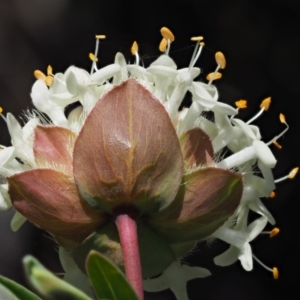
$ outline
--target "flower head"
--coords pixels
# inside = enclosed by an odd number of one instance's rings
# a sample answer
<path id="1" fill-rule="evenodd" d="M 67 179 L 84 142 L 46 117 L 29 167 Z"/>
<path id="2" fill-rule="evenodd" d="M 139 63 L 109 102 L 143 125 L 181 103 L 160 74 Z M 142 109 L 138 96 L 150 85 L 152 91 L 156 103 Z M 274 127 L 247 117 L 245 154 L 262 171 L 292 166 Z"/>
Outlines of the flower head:
<path id="1" fill-rule="evenodd" d="M 252 269 L 252 252 L 249 244 L 264 228 L 267 222 L 274 224 L 275 220 L 262 203 L 259 197 L 268 197 L 276 186 L 271 170 L 277 162 L 269 147 L 285 133 L 288 127 L 284 117 L 280 116 L 280 120 L 287 128 L 268 143 L 263 142 L 258 127 L 251 124 L 270 107 L 270 97 L 264 100 L 257 115 L 247 122 L 235 118 L 239 110 L 247 107 L 247 101 L 241 100 L 236 102 L 236 108 L 218 101 L 218 92 L 212 81 L 222 78 L 220 71 L 226 67 L 226 58 L 220 51 L 215 54 L 217 69 L 207 76 L 208 83 L 196 80 L 201 70 L 195 66 L 204 46 L 202 37 L 191 38 L 197 43 L 188 68 L 179 69 L 169 55 L 171 44 L 175 39 L 170 30 L 164 27 L 161 31 L 163 37 L 159 47 L 163 53 L 147 68 L 140 66 L 139 46 L 135 41 L 130 51 L 135 57 L 135 64 L 128 64 L 121 53 L 116 54 L 114 64 L 98 69 L 97 56 L 100 40 L 106 36 L 96 36 L 96 51 L 89 56 L 93 62 L 91 72 L 72 66 L 63 73 L 52 74 L 52 68 L 48 67 L 47 76 L 38 71 L 34 72 L 37 80 L 33 85 L 31 95 L 34 104 L 39 111 L 28 116 L 28 122 L 22 127 L 10 113 L 5 117 L 12 140 L 12 146 L 4 147 L 0 152 L 0 175 L 2 179 L 0 203 L 0 208 L 9 208 L 12 204 L 18 212 L 17 218 L 30 221 L 51 233 L 62 246 L 73 252 L 75 258 L 80 254 L 95 247 L 104 252 L 121 265 L 119 240 L 113 233 L 116 229 L 114 222 L 119 215 L 128 214 L 138 223 L 144 277 L 153 276 L 167 268 L 171 263 L 189 251 L 196 241 L 217 237 L 231 244 L 230 249 L 214 261 L 220 265 L 228 265 L 239 259 L 247 270 Z M 157 245 L 160 258 L 158 263 L 150 259 L 149 244 Z M 249 208 L 262 216 L 248 225 L 248 214 Z M 192 104 L 188 107 L 181 108 L 187 91 L 192 94 Z M 69 114 L 65 115 L 65 108 L 72 103 L 80 103 Z M 213 112 L 213 119 L 206 116 L 206 112 Z M 258 168 L 262 176 L 253 175 Z M 224 150 L 230 151 L 225 156 Z"/>

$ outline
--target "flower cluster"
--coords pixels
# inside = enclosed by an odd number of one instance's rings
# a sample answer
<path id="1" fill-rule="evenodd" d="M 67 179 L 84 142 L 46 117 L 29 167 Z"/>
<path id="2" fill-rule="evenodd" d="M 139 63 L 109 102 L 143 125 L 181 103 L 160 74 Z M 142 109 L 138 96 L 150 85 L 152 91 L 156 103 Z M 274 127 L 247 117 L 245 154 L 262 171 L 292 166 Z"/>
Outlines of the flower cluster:
<path id="1" fill-rule="evenodd" d="M 13 205 L 17 211 L 12 221 L 12 230 L 17 230 L 27 219 L 50 232 L 63 247 L 61 252 L 73 251 L 86 238 L 106 222 L 109 214 L 115 214 L 129 198 L 145 221 L 171 245 L 179 258 L 193 248 L 196 241 L 217 238 L 229 244 L 229 249 L 215 258 L 215 263 L 220 266 L 227 266 L 239 260 L 246 271 L 253 269 L 253 258 L 278 278 L 278 269 L 266 267 L 252 252 L 250 242 L 262 233 L 268 222 L 273 226 L 276 222 L 260 198 L 273 197 L 276 183 L 287 178 L 293 178 L 297 172 L 297 168 L 284 178 L 274 180 L 272 170 L 276 164 L 276 160 L 270 149 L 270 145 L 280 146 L 277 141 L 288 129 L 284 115 L 280 114 L 280 120 L 286 128 L 269 142 L 262 141 L 259 128 L 251 124 L 270 107 L 271 98 L 264 99 L 257 114 L 247 122 L 237 118 L 239 110 L 248 107 L 245 100 L 235 101 L 235 107 L 218 101 L 219 95 L 213 81 L 222 77 L 220 70 L 226 68 L 226 59 L 220 51 L 215 54 L 217 70 L 207 75 L 207 83 L 196 80 L 201 71 L 196 65 L 204 46 L 203 37 L 192 37 L 195 49 L 188 67 L 179 70 L 169 54 L 174 35 L 165 26 L 161 29 L 162 39 L 159 48 L 162 54 L 146 68 L 141 65 L 137 42 L 133 43 L 131 51 L 135 58 L 134 64 L 128 64 L 121 53 L 116 54 L 114 63 L 101 68 L 97 67 L 97 55 L 100 42 L 105 36 L 97 35 L 95 53 L 90 55 L 92 62 L 91 73 L 71 65 L 64 73 L 54 73 L 49 65 L 46 75 L 39 71 L 34 73 L 37 79 L 32 88 L 31 97 L 37 110 L 27 114 L 27 121 L 22 127 L 12 114 L 1 115 L 7 124 L 13 146 L 1 146 L 0 157 L 0 210 L 8 209 Z M 187 280 L 210 275 L 209 271 L 201 268 L 188 268 L 175 259 L 164 266 L 165 272 L 158 278 L 144 280 L 144 290 L 155 291 L 171 288 L 179 299 L 187 299 L 185 284 Z M 192 96 L 192 105 L 184 108 L 184 98 L 188 91 Z M 139 97 L 140 101 L 123 104 L 120 93 L 126 98 Z M 124 138 L 123 128 L 130 125 L 136 128 Z M 257 219 L 249 224 L 248 215 L 251 210 L 258 215 Z M 77 103 L 69 114 L 65 113 L 67 106 Z M 176 245 L 187 245 L 183 250 L 175 251 Z M 129 160 L 137 175 L 129 172 Z M 119 150 L 132 149 L 125 155 Z M 100 139 L 99 146 L 95 146 L 95 138 Z M 279 231 L 276 227 L 270 234 L 274 235 Z M 126 173 L 129 179 L 119 179 Z M 107 153 L 107 149 L 113 152 L 114 146 L 117 153 Z M 120 149 L 116 142 L 124 144 Z M 92 172 L 93 163 L 96 171 Z"/>

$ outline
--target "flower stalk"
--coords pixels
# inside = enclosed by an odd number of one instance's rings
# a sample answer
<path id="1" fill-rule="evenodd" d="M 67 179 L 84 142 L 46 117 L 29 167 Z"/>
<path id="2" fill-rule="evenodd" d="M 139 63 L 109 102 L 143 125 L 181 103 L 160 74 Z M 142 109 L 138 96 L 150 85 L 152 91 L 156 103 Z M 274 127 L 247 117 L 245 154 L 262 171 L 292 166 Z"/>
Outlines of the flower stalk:
<path id="1" fill-rule="evenodd" d="M 140 300 L 144 300 L 143 287 L 142 271 L 141 264 L 140 255 L 138 242 L 137 227 L 136 221 L 131 217 L 127 214 L 121 214 L 116 217 L 115 222 L 118 230 L 123 257 L 126 277 L 131 284 L 134 289 Z"/>

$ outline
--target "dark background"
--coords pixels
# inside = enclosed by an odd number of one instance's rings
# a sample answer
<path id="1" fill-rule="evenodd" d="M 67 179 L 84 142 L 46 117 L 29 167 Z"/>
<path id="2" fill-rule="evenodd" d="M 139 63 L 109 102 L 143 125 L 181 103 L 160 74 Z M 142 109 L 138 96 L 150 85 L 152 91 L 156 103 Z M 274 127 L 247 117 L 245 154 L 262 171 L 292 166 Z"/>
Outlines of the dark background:
<path id="1" fill-rule="evenodd" d="M 282 150 L 271 148 L 279 161 L 273 173 L 278 177 L 287 173 L 295 166 L 300 164 L 299 157 L 300 146 L 299 139 L 300 124 L 299 115 L 300 87 L 299 83 L 300 51 L 299 29 L 300 21 L 300 2 L 296 0 L 247 0 L 211 1 L 197 0 L 175 1 L 120 1 L 102 0 L 98 1 L 44 0 L 13 0 L 0 2 L 0 103 L 5 113 L 10 111 L 16 116 L 32 106 L 29 94 L 34 81 L 33 72 L 36 68 L 45 71 L 48 64 L 52 65 L 55 72 L 62 72 L 72 64 L 89 70 L 91 64 L 87 54 L 94 51 L 94 34 L 107 34 L 107 40 L 101 44 L 99 56 L 101 67 L 112 62 L 117 51 L 121 51 L 129 59 L 134 60 L 130 55 L 131 44 L 136 39 L 139 44 L 141 57 L 146 65 L 159 55 L 157 48 L 161 37 L 158 29 L 165 25 L 174 32 L 176 40 L 171 49 L 171 55 L 181 68 L 188 64 L 193 48 L 190 37 L 204 34 L 206 45 L 198 64 L 206 75 L 214 69 L 214 52 L 222 50 L 229 63 L 223 73 L 224 77 L 217 84 L 221 95 L 220 100 L 232 104 L 239 99 L 247 99 L 249 108 L 239 116 L 245 119 L 250 117 L 257 111 L 262 98 L 272 95 L 272 104 L 270 110 L 254 124 L 260 125 L 263 140 L 268 141 L 284 127 L 278 121 L 279 112 L 285 113 L 291 129 L 279 142 L 284 146 Z M 255 263 L 253 272 L 246 273 L 238 263 L 230 267 L 220 268 L 213 265 L 212 258 L 228 247 L 224 244 L 215 241 L 211 246 L 204 245 L 188 259 L 197 265 L 209 268 L 214 275 L 205 279 L 190 281 L 189 287 L 190 300 L 205 299 L 291 299 L 293 293 L 298 294 L 297 283 L 299 264 L 299 241 L 298 188 L 300 181 L 299 177 L 292 181 L 278 184 L 276 199 L 264 199 L 282 232 L 272 240 L 263 235 L 251 244 L 255 254 L 271 267 L 276 264 L 280 271 L 280 280 L 274 281 L 271 274 Z M 47 267 L 56 272 L 60 271 L 55 247 L 50 238 L 41 231 L 28 224 L 17 233 L 12 233 L 9 226 L 12 212 L 0 213 L 0 273 L 24 283 L 21 259 L 24 254 L 31 253 L 38 257 Z M 0 144 L 9 145 L 10 141 L 4 121 L 0 120 Z M 168 291 L 149 299 L 175 299 Z"/>

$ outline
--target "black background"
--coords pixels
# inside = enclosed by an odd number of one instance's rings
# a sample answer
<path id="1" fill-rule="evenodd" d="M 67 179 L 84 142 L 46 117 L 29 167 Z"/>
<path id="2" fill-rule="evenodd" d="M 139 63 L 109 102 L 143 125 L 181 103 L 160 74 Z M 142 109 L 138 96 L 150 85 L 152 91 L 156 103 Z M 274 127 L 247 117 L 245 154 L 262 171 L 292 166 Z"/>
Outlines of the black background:
<path id="1" fill-rule="evenodd" d="M 281 150 L 271 147 L 278 160 L 274 173 L 277 178 L 287 173 L 290 169 L 299 164 L 300 145 L 299 141 L 300 121 L 298 116 L 300 97 L 299 73 L 300 61 L 300 41 L 299 36 L 300 2 L 296 0 L 247 0 L 211 1 L 197 0 L 175 1 L 116 1 L 102 0 L 98 1 L 44 0 L 13 0 L 0 2 L 0 104 L 4 110 L 18 116 L 26 109 L 32 107 L 29 94 L 34 81 L 33 70 L 38 69 L 45 71 L 48 64 L 52 65 L 55 72 L 63 72 L 70 64 L 89 70 L 91 64 L 87 54 L 94 51 L 94 34 L 107 34 L 107 40 L 101 44 L 99 56 L 101 66 L 111 63 L 116 52 L 120 51 L 129 59 L 134 60 L 130 55 L 131 44 L 135 39 L 139 44 L 141 56 L 146 66 L 159 55 L 157 48 L 161 37 L 158 29 L 165 25 L 174 32 L 176 40 L 171 49 L 171 55 L 181 68 L 188 64 L 193 48 L 189 37 L 202 34 L 205 38 L 206 46 L 198 64 L 206 75 L 215 68 L 214 55 L 215 51 L 224 51 L 228 64 L 223 73 L 224 77 L 217 84 L 223 102 L 232 104 L 239 99 L 247 99 L 249 108 L 241 113 L 240 117 L 246 119 L 255 114 L 263 97 L 272 96 L 272 104 L 270 110 L 254 124 L 260 125 L 263 140 L 268 141 L 283 128 L 278 119 L 279 112 L 284 112 L 291 129 L 279 142 L 284 146 Z M 280 271 L 280 280 L 274 281 L 271 274 L 255 263 L 253 271 L 246 273 L 238 263 L 230 267 L 220 268 L 213 265 L 212 258 L 228 247 L 220 242 L 202 246 L 188 259 L 193 263 L 210 269 L 214 275 L 205 279 L 192 281 L 188 284 L 190 299 L 291 299 L 294 292 L 297 296 L 297 283 L 299 264 L 299 238 L 298 188 L 300 181 L 299 177 L 292 181 L 278 184 L 276 199 L 264 199 L 282 231 L 280 235 L 272 239 L 262 235 L 251 244 L 255 254 L 270 266 L 276 265 Z M 51 240 L 41 231 L 28 224 L 17 233 L 11 233 L 9 225 L 12 212 L 0 213 L 0 273 L 24 283 L 21 259 L 24 254 L 31 253 L 38 257 L 47 267 L 56 272 L 60 271 L 55 247 Z M 9 145 L 10 141 L 4 121 L 0 120 L 0 144 Z M 169 291 L 153 296 L 147 295 L 147 299 L 175 299 Z"/>

